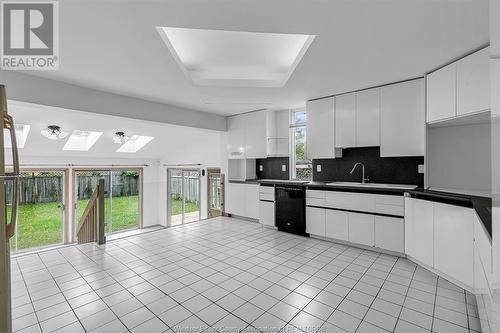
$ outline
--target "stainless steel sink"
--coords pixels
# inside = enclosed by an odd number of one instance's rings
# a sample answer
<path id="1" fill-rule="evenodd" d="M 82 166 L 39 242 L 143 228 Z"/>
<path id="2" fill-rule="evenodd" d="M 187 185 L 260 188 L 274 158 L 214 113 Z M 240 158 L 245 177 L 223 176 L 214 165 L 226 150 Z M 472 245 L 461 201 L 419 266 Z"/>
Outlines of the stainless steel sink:
<path id="1" fill-rule="evenodd" d="M 354 187 L 375 188 L 400 189 L 403 190 L 412 190 L 416 188 L 418 186 L 414 185 L 393 184 L 379 183 L 372 183 L 350 182 L 330 182 L 332 183 L 328 183 L 325 185 L 332 186 L 337 186 Z"/>

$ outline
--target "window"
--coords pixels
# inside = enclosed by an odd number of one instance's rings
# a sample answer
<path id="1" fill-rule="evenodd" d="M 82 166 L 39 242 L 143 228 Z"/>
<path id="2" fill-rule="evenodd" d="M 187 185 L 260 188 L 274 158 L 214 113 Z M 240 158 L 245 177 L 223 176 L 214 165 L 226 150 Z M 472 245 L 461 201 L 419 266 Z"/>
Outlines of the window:
<path id="1" fill-rule="evenodd" d="M 312 161 L 307 158 L 306 151 L 307 129 L 306 125 L 307 117 L 306 109 L 297 109 L 291 111 L 291 118 L 290 126 L 291 136 L 290 134 L 291 142 L 291 158 L 290 162 L 291 178 L 293 179 L 308 180 L 312 180 Z"/>

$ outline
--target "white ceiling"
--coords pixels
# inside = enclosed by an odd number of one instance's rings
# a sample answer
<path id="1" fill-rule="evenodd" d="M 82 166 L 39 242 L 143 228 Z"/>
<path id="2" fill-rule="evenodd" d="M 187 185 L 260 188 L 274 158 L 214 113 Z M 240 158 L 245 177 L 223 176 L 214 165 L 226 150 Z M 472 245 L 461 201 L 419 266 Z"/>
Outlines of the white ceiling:
<path id="1" fill-rule="evenodd" d="M 167 160 L 171 154 L 177 154 L 179 147 L 202 146 L 204 150 L 218 157 L 220 153 L 221 137 L 223 133 L 216 131 L 171 125 L 125 118 L 51 107 L 13 101 L 9 101 L 8 106 L 9 112 L 15 120 L 16 124 L 30 125 L 30 130 L 24 148 L 19 149 L 20 159 L 23 164 L 23 157 L 73 157 L 119 159 L 159 159 Z M 71 136 L 56 141 L 47 139 L 41 135 L 40 131 L 49 125 L 59 125 L 63 131 L 71 133 L 76 130 L 104 132 L 88 151 L 80 151 L 62 150 Z M 118 131 L 122 131 L 131 136 L 136 135 L 150 136 L 154 138 L 136 153 L 116 152 L 122 145 L 113 143 L 113 134 Z M 198 156 L 191 156 L 192 159 L 197 161 Z"/>
<path id="2" fill-rule="evenodd" d="M 112 92 L 219 114 L 230 115 L 264 107 L 277 109 L 303 106 L 308 99 L 420 76 L 435 67 L 489 42 L 488 0 L 237 0 L 147 0 L 66 0 L 60 2 L 60 71 L 29 73 L 36 75 Z M 194 85 L 185 75 L 157 32 L 156 27 L 172 27 L 270 33 L 317 35 L 315 39 L 287 83 L 283 88 L 221 87 L 202 87 Z"/>

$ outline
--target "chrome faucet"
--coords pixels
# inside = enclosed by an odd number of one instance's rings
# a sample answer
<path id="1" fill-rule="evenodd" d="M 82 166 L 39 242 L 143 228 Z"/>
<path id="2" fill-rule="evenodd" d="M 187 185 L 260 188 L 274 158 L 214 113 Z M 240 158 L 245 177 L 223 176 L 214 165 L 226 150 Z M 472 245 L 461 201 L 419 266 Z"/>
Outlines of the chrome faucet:
<path id="1" fill-rule="evenodd" d="M 370 180 L 366 177 L 365 179 L 365 167 L 363 163 L 357 162 L 353 167 L 351 171 L 350 170 L 350 174 L 354 174 L 353 173 L 358 165 L 360 165 L 362 168 L 362 182 L 360 183 L 364 184 L 367 180 L 368 181 Z"/>

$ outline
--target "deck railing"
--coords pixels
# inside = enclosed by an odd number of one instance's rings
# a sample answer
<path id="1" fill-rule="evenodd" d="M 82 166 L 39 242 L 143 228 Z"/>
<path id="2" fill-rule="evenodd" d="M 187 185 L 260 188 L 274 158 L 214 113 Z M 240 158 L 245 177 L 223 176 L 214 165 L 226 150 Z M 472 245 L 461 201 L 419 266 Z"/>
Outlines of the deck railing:
<path id="1" fill-rule="evenodd" d="M 104 232 L 104 179 L 99 179 L 96 189 L 90 198 L 78 225 L 77 232 L 77 241 L 79 244 L 91 242 L 98 242 L 98 244 L 104 244 L 106 240 Z"/>

